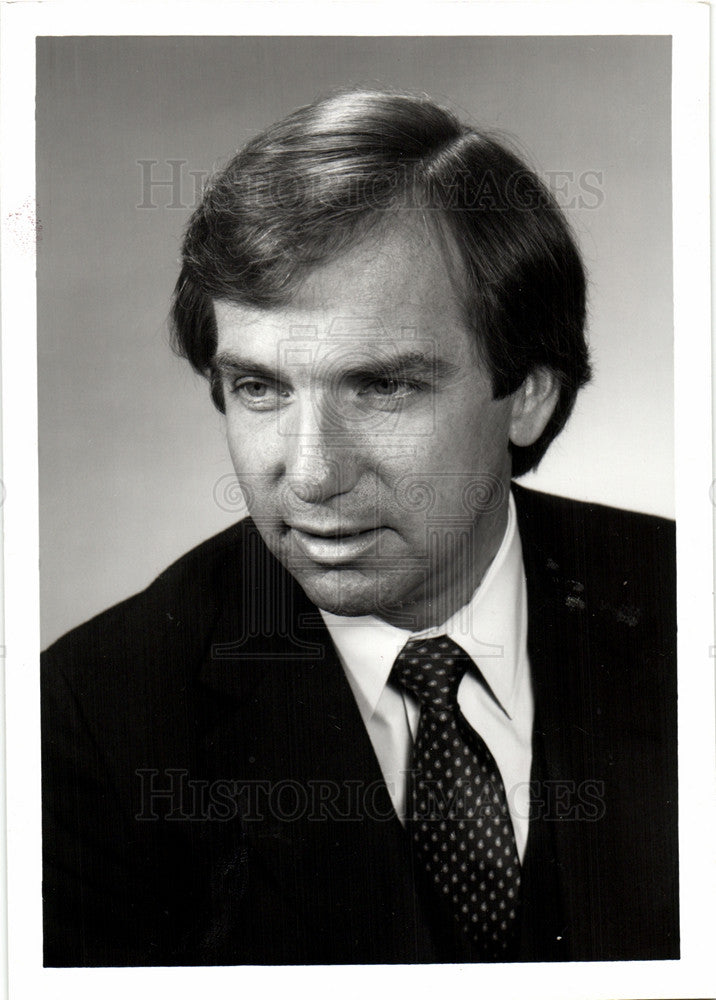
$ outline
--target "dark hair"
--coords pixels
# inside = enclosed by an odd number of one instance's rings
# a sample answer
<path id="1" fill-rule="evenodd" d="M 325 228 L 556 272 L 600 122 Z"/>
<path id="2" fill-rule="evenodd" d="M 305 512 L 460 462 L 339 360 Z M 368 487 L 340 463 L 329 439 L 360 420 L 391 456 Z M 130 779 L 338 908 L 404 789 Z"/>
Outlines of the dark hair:
<path id="1" fill-rule="evenodd" d="M 520 475 L 536 466 L 569 417 L 578 391 L 589 379 L 590 369 L 584 332 L 586 281 L 579 253 L 564 217 L 546 186 L 502 141 L 460 123 L 453 114 L 420 97 L 361 91 L 340 93 L 297 110 L 250 141 L 209 183 L 187 227 L 182 252 L 182 268 L 174 293 L 172 315 L 174 348 L 211 381 L 213 401 L 223 411 L 222 389 L 212 370 L 217 340 L 213 301 L 219 299 L 262 308 L 287 304 L 309 271 L 359 243 L 377 223 L 389 221 L 394 212 L 418 209 L 441 236 L 447 254 L 451 243 L 463 261 L 462 294 L 478 348 L 491 373 L 495 399 L 515 392 L 530 372 L 544 366 L 556 376 L 561 390 L 555 412 L 540 439 L 529 447 L 512 447 L 513 475 Z"/>

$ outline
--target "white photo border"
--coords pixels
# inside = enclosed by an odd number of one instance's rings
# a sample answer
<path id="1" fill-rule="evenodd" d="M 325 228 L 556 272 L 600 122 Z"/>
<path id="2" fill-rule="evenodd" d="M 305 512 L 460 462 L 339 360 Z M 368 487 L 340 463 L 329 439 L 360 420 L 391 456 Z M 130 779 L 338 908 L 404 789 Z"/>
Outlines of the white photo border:
<path id="1" fill-rule="evenodd" d="M 499 990 L 502 998 L 570 1000 L 577 998 L 692 998 L 714 996 L 712 909 L 716 897 L 714 759 L 713 517 L 715 497 L 711 430 L 709 164 L 709 7 L 702 3 L 645 4 L 440 2 L 412 4 L 408 29 L 403 6 L 397 3 L 275 2 L 201 3 L 174 3 L 89 5 L 85 3 L 5 4 L 2 10 L 2 357 L 5 604 L 5 646 L 8 960 L 10 998 L 63 998 L 149 996 L 162 989 L 179 998 L 237 990 L 329 992 L 334 986 L 344 998 L 361 997 L 377 983 L 420 998 L 447 989 Z M 42 969 L 39 677 L 39 587 L 35 265 L 34 248 L 34 147 L 35 40 L 38 35 L 194 35 L 199 24 L 203 34 L 362 35 L 671 35 L 673 42 L 673 181 L 676 431 L 676 503 L 679 556 L 679 747 L 682 958 L 677 961 L 487 966 L 200 968 Z"/>

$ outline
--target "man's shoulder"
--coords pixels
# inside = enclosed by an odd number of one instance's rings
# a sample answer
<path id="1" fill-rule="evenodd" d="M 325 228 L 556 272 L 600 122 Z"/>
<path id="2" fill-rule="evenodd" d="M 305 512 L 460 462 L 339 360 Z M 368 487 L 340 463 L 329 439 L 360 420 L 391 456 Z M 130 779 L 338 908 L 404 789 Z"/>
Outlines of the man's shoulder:
<path id="1" fill-rule="evenodd" d="M 512 489 L 517 505 L 528 515 L 546 518 L 555 524 L 572 522 L 576 519 L 606 525 L 630 526 L 638 530 L 652 531 L 673 530 L 674 523 L 672 519 L 590 501 L 578 500 L 526 487 L 520 483 L 512 482 Z"/>
<path id="2" fill-rule="evenodd" d="M 246 518 L 194 547 L 176 560 L 164 570 L 143 590 L 125 599 L 72 629 L 53 643 L 43 655 L 46 660 L 82 661 L 89 655 L 95 663 L 100 659 L 112 660 L 119 651 L 129 652 L 140 647 L 145 651 L 154 644 L 170 648 L 178 639 L 186 649 L 187 642 L 201 642 L 201 638 L 216 620 L 229 576 L 236 587 L 255 562 L 257 532 L 252 521 Z M 247 554 L 254 553 L 253 561 Z"/>
<path id="3" fill-rule="evenodd" d="M 520 534 L 528 579 L 533 593 L 550 594 L 560 603 L 576 611 L 583 609 L 593 622 L 622 626 L 649 628 L 656 622 L 670 629 L 675 616 L 676 546 L 674 522 L 662 517 L 543 493 L 513 484 Z"/>
<path id="4" fill-rule="evenodd" d="M 621 558 L 632 560 L 638 550 L 646 555 L 656 549 L 666 557 L 675 550 L 675 524 L 671 519 L 588 501 L 581 501 L 526 488 L 519 484 L 513 484 L 512 488 L 516 503 L 521 534 L 528 543 L 556 553 L 594 552 L 602 557 L 597 562 L 617 564 Z"/>

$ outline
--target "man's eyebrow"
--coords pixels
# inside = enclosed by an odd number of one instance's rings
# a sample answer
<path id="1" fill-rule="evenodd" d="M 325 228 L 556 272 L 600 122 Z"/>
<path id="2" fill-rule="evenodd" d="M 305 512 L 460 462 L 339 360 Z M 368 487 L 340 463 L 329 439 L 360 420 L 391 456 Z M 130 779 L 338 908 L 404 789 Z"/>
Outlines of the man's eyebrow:
<path id="1" fill-rule="evenodd" d="M 457 376 L 462 370 L 460 366 L 446 359 L 421 351 L 408 351 L 397 355 L 369 358 L 363 362 L 351 357 L 351 365 L 339 373 L 342 378 L 383 378 L 430 377 L 440 380 Z M 274 369 L 264 364 L 229 351 L 222 351 L 215 356 L 211 366 L 213 371 L 220 376 L 234 374 L 238 371 L 257 375 L 268 379 L 279 380 L 283 377 L 278 369 Z"/>
<path id="2" fill-rule="evenodd" d="M 357 362 L 342 374 L 346 377 L 381 378 L 431 377 L 439 380 L 452 377 L 460 373 L 462 368 L 449 360 L 419 351 L 411 351 L 396 355 L 366 359 L 365 363 Z"/>
<path id="3" fill-rule="evenodd" d="M 238 371 L 276 381 L 281 381 L 281 375 L 277 371 L 262 363 L 249 359 L 228 351 L 223 351 L 216 354 L 211 362 L 211 371 L 220 377 L 234 375 Z"/>

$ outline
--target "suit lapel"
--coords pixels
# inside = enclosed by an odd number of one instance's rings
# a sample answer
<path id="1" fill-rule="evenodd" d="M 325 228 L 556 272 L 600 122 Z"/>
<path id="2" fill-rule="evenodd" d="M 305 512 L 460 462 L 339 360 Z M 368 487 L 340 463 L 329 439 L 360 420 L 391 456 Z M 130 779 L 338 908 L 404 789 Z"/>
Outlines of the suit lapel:
<path id="1" fill-rule="evenodd" d="M 204 734 L 206 774 L 234 775 L 246 785 L 255 802 L 249 804 L 249 821 L 243 824 L 241 849 L 250 851 L 250 882 L 245 894 L 261 939 L 276 939 L 287 911 L 305 915 L 286 950 L 286 962 L 301 954 L 315 961 L 395 961 L 396 954 L 408 961 L 426 960 L 433 952 L 420 901 L 415 892 L 406 837 L 393 808 L 375 753 L 334 647 L 318 611 L 248 527 L 248 555 L 227 566 L 218 587 L 225 599 L 198 680 L 207 695 Z M 224 847 L 237 854 L 237 841 Z"/>
<path id="2" fill-rule="evenodd" d="M 271 756 L 283 773 L 274 777 L 283 778 L 323 771 L 326 777 L 335 775 L 335 759 L 345 757 L 346 777 L 379 780 L 380 769 L 334 647 L 320 615 L 293 579 L 267 551 L 255 530 L 249 529 L 241 566 L 230 565 L 220 587 L 223 596 L 221 611 L 199 672 L 199 683 L 213 695 L 217 710 L 214 725 L 221 726 L 237 713 L 248 713 L 246 722 L 251 723 L 251 712 L 265 712 L 263 734 L 259 726 L 248 726 L 262 739 L 276 747 Z M 280 749 L 282 733 L 285 739 L 301 735 L 287 756 Z M 350 755 L 340 749 L 349 743 Z"/>
<path id="3" fill-rule="evenodd" d="M 597 840 L 601 824 L 586 821 L 581 795 L 602 774 L 594 739 L 596 703 L 589 664 L 599 657 L 586 605 L 590 581 L 573 578 L 574 572 L 562 564 L 565 555 L 550 545 L 550 524 L 532 510 L 536 500 L 515 487 L 528 593 L 528 652 L 531 666 L 535 704 L 533 743 L 533 788 L 527 868 L 528 902 L 540 927 L 533 940 L 539 955 L 563 959 L 595 952 L 594 942 L 584 937 L 598 933 L 602 918 L 593 860 L 600 855 Z M 551 898 L 552 907 L 544 905 Z"/>

